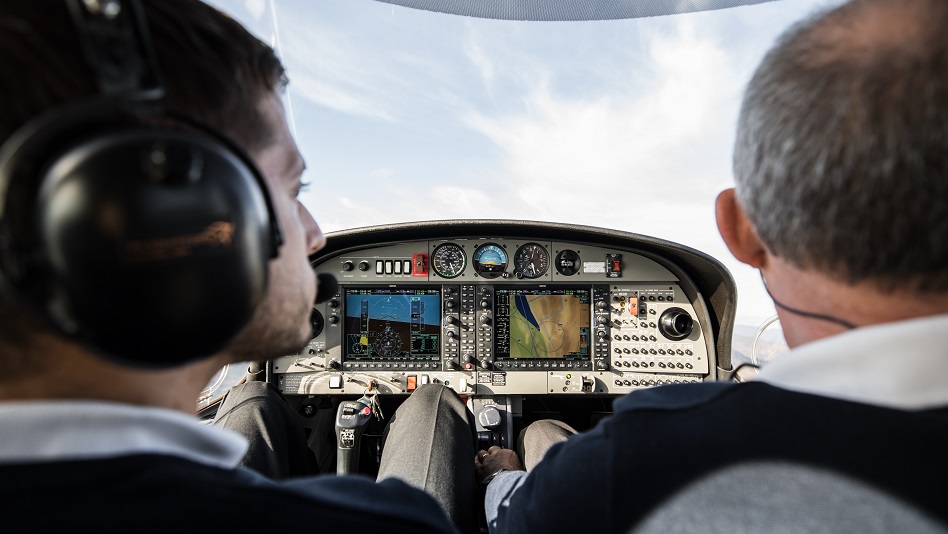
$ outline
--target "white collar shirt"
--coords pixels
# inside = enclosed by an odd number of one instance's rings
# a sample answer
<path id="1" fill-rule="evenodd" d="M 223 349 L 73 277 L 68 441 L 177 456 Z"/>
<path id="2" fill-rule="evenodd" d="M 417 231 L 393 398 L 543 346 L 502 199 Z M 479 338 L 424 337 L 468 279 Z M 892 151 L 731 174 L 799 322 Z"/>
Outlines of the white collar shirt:
<path id="1" fill-rule="evenodd" d="M 139 454 L 161 454 L 181 457 L 204 464 L 224 468 L 235 468 L 248 448 L 247 440 L 235 432 L 203 423 L 194 416 L 163 408 L 139 406 L 113 402 L 77 400 L 0 402 L 0 463 L 24 463 L 107 458 Z"/>
<path id="2" fill-rule="evenodd" d="M 801 345 L 777 357 L 762 368 L 756 379 L 784 389 L 896 409 L 919 410 L 948 406 L 948 314 L 858 328 L 838 335 Z"/>

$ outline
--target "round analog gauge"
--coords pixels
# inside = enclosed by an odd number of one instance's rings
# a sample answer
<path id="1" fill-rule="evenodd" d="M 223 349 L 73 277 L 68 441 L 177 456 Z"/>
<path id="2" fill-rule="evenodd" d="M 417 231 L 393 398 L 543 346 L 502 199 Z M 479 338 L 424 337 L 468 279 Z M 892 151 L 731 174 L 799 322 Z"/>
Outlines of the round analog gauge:
<path id="1" fill-rule="evenodd" d="M 454 278 L 462 274 L 466 266 L 466 257 L 463 250 L 459 245 L 452 243 L 444 243 L 435 247 L 431 255 L 431 261 L 432 267 L 436 274 L 443 278 Z"/>
<path id="2" fill-rule="evenodd" d="M 476 272 L 486 278 L 495 278 L 499 276 L 505 275 L 508 259 L 507 254 L 501 246 L 495 243 L 485 243 L 477 248 L 474 252 L 473 257 L 473 265 Z"/>
<path id="3" fill-rule="evenodd" d="M 558 253 L 555 260 L 555 267 L 559 273 L 565 276 L 571 276 L 577 273 L 580 268 L 580 259 L 578 253 L 572 250 L 567 249 Z"/>
<path id="4" fill-rule="evenodd" d="M 514 272 L 518 278 L 534 279 L 543 276 L 547 271 L 549 267 L 549 254 L 543 246 L 537 243 L 526 243 L 516 251 L 514 261 Z"/>
<path id="5" fill-rule="evenodd" d="M 322 331 L 324 327 L 324 319 L 321 313 L 314 307 L 312 311 L 310 319 L 311 323 L 312 331 L 312 338 L 318 337 Z"/>

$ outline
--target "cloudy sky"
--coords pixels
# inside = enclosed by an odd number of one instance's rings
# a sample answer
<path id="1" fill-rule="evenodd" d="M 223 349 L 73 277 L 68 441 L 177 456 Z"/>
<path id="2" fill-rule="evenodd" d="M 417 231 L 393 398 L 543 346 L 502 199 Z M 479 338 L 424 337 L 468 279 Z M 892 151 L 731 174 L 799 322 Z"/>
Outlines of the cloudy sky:
<path id="1" fill-rule="evenodd" d="M 639 233 L 678 242 L 715 256 L 727 266 L 739 284 L 738 322 L 755 326 L 775 312 L 755 271 L 733 260 L 716 231 L 712 206 L 717 192 L 733 184 L 730 158 L 741 92 L 757 63 L 779 33 L 814 10 L 839 0 L 780 0 L 753 6 L 675 16 L 600 22 L 516 22 L 466 18 L 404 8 L 370 0 L 210 0 L 279 50 L 291 82 L 285 101 L 298 142 L 309 167 L 304 179 L 313 183 L 302 198 L 325 232 L 385 223 L 458 218 L 504 218 L 582 224 Z"/>

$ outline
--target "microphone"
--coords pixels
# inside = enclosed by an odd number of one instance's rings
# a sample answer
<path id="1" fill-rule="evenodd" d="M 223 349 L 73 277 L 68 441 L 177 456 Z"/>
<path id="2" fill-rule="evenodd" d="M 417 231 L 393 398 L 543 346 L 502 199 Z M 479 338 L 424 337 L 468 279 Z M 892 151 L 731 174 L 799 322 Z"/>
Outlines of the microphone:
<path id="1" fill-rule="evenodd" d="M 329 273 L 318 273 L 317 275 L 319 283 L 317 295 L 315 301 L 316 305 L 327 301 L 335 295 L 340 287 L 335 276 Z"/>

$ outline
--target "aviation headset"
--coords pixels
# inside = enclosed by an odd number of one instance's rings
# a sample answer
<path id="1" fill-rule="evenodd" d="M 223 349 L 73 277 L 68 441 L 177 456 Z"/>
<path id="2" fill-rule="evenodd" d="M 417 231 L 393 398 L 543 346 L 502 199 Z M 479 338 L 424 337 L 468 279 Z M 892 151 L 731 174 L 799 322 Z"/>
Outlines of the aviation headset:
<path id="1" fill-rule="evenodd" d="M 21 127 L 0 149 L 0 284 L 8 299 L 30 307 L 59 333 L 86 345 L 104 357 L 135 367 L 172 367 L 202 358 L 224 347 L 246 326 L 266 291 L 269 260 L 277 256 L 282 237 L 265 182 L 250 157 L 226 136 L 195 119 L 167 110 L 160 104 L 164 91 L 139 0 L 67 0 L 89 62 L 98 77 L 101 95 L 93 100 L 56 109 Z"/>

